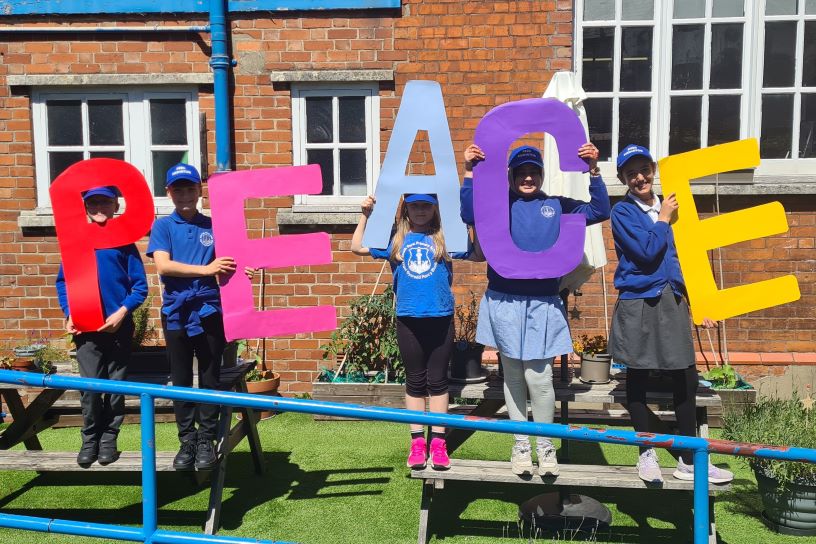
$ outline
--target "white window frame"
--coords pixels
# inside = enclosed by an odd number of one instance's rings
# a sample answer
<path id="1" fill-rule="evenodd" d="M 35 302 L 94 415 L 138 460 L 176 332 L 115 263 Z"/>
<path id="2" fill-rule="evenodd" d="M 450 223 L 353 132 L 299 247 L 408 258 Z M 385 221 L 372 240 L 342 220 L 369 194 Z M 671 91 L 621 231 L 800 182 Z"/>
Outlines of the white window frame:
<path id="1" fill-rule="evenodd" d="M 816 93 L 816 87 L 802 87 L 802 58 L 804 39 L 804 21 L 816 20 L 816 15 L 804 15 L 805 1 L 799 0 L 797 15 L 765 16 L 766 0 L 744 0 L 744 17 L 712 17 L 712 0 L 707 0 L 705 17 L 690 19 L 673 19 L 674 2 L 683 0 L 654 1 L 654 11 L 652 20 L 622 20 L 622 1 L 615 0 L 615 19 L 583 21 L 585 0 L 575 0 L 574 57 L 574 70 L 581 78 L 583 66 L 583 29 L 589 27 L 615 27 L 613 81 L 613 92 L 587 92 L 588 98 L 612 98 L 612 160 L 599 163 L 605 177 L 613 177 L 617 174 L 614 163 L 615 153 L 627 142 L 617 142 L 619 122 L 618 100 L 623 97 L 652 96 L 652 104 L 650 128 L 651 149 L 656 158 L 668 156 L 671 96 L 703 96 L 701 112 L 701 147 L 707 146 L 708 130 L 708 97 L 718 94 L 739 94 L 733 89 L 709 89 L 711 46 L 711 23 L 744 22 L 743 33 L 742 86 L 739 92 L 741 117 L 740 138 L 761 138 L 761 104 L 764 55 L 764 25 L 766 21 L 797 20 L 796 70 L 794 87 L 768 89 L 765 94 L 794 93 L 794 101 L 792 145 L 795 153 L 799 145 L 799 122 L 801 118 L 801 95 L 803 91 Z M 621 44 L 621 28 L 625 26 L 644 26 L 653 24 L 652 91 L 620 93 L 619 89 Z M 693 90 L 671 90 L 673 24 L 704 24 L 705 28 L 702 88 Z M 737 181 L 748 181 L 755 176 L 786 176 L 786 181 L 803 182 L 812 181 L 816 167 L 816 158 L 792 158 L 788 159 L 763 159 L 759 168 L 750 173 L 727 175 Z"/>
<path id="2" fill-rule="evenodd" d="M 339 182 L 339 150 L 345 148 L 361 149 L 361 143 L 344 144 L 337 141 L 339 109 L 335 105 L 337 97 L 348 96 L 365 96 L 366 147 L 366 185 L 368 194 L 373 194 L 380 168 L 380 102 L 378 82 L 337 82 L 333 83 L 293 83 L 291 89 L 292 115 L 293 165 L 307 165 L 307 150 L 311 148 L 334 149 L 334 172 L 335 188 Z M 324 144 L 306 144 L 306 116 L 305 97 L 334 97 L 332 113 L 334 137 L 332 143 Z M 295 195 L 293 204 L 317 211 L 334 211 L 333 206 L 358 206 L 362 196 L 334 195 Z"/>
<path id="3" fill-rule="evenodd" d="M 31 97 L 32 107 L 35 173 L 37 191 L 38 213 L 51 213 L 51 205 L 49 192 L 50 176 L 48 153 L 51 149 L 47 144 L 48 127 L 46 102 L 50 100 L 80 100 L 83 105 L 83 141 L 88 143 L 87 101 L 99 99 L 123 99 L 123 118 L 124 146 L 115 146 L 115 150 L 124 150 L 124 160 L 136 167 L 147 179 L 151 194 L 154 190 L 149 179 L 152 168 L 152 151 L 188 149 L 189 163 L 200 169 L 199 112 L 197 89 L 188 87 L 118 87 L 87 87 L 45 88 L 34 90 Z M 188 146 L 153 146 L 150 141 L 150 121 L 149 104 L 151 99 L 181 98 L 185 100 L 187 120 Z M 160 213 L 173 208 L 169 197 L 153 197 L 155 212 Z M 91 146 L 87 143 L 82 146 L 77 146 L 75 150 L 84 152 L 87 159 L 91 149 L 95 151 L 106 150 L 101 146 Z M 60 150 L 72 149 L 64 146 L 56 146 Z"/>

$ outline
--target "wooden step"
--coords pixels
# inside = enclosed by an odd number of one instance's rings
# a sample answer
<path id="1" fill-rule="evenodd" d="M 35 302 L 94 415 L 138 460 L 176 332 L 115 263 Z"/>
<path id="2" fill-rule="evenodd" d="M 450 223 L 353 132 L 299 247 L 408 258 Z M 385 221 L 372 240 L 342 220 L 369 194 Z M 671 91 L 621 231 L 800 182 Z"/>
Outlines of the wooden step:
<path id="1" fill-rule="evenodd" d="M 128 451 L 122 452 L 119 459 L 115 462 L 108 465 L 100 465 L 96 462 L 86 468 L 77 465 L 76 460 L 78 452 L 25 450 L 6 450 L 0 452 L 0 470 L 51 472 L 74 471 L 99 471 L 142 472 L 142 459 L 141 452 Z M 156 455 L 156 465 L 157 471 L 176 471 L 172 465 L 176 452 L 159 451 Z"/>
<path id="2" fill-rule="evenodd" d="M 663 468 L 662 472 L 665 480 L 663 484 L 648 484 L 639 478 L 635 466 L 618 466 L 563 464 L 559 465 L 560 472 L 558 476 L 541 477 L 537 475 L 522 477 L 511 473 L 511 462 L 456 459 L 451 459 L 451 467 L 447 470 L 435 470 L 429 467 L 423 470 L 411 470 L 411 477 L 429 480 L 459 480 L 480 482 L 542 484 L 547 485 L 622 488 L 645 489 L 659 489 L 693 491 L 693 481 L 676 480 L 672 475 L 673 469 Z M 709 484 L 709 495 L 730 489 L 730 484 Z"/>

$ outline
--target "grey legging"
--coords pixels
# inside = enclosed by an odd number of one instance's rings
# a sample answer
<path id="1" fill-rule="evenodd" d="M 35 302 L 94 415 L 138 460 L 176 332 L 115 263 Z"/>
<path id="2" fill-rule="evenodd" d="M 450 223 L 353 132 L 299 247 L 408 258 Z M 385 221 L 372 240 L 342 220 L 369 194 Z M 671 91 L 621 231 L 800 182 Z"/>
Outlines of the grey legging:
<path id="1" fill-rule="evenodd" d="M 542 423 L 554 423 L 555 395 L 552 380 L 552 368 L 553 358 L 529 360 L 522 360 L 510 358 L 502 353 L 501 357 L 504 376 L 504 396 L 510 419 L 514 421 L 527 421 L 527 410 L 528 390 L 531 403 L 534 421 Z M 516 441 L 525 441 L 530 439 L 525 435 L 515 435 Z M 539 438 L 539 443 L 551 444 L 550 440 L 546 438 Z"/>

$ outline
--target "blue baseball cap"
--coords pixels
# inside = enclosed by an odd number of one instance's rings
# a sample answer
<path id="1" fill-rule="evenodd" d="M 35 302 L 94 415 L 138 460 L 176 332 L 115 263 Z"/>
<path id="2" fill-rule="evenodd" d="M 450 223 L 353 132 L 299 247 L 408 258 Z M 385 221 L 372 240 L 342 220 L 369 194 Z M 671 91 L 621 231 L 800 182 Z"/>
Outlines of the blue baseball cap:
<path id="1" fill-rule="evenodd" d="M 530 146 L 523 146 L 513 150 L 510 155 L 508 161 L 508 167 L 511 169 L 515 168 L 523 164 L 533 164 L 543 169 L 543 160 L 541 152 L 537 148 Z"/>
<path id="2" fill-rule="evenodd" d="M 654 160 L 648 149 L 642 146 L 634 144 L 629 144 L 619 154 L 616 161 L 617 168 L 619 171 L 627 161 L 637 156 L 642 156 L 647 158 L 650 162 L 654 162 Z"/>
<path id="3" fill-rule="evenodd" d="M 116 188 L 111 186 L 99 186 L 91 189 L 85 192 L 82 196 L 84 201 L 90 198 L 90 197 L 99 195 L 105 197 L 114 199 L 118 198 L 118 196 Z"/>
<path id="4" fill-rule="evenodd" d="M 169 169 L 166 175 L 166 187 L 168 187 L 177 181 L 182 180 L 186 180 L 200 184 L 201 182 L 201 177 L 197 169 L 191 165 L 183 163 L 179 163 Z"/>
<path id="5" fill-rule="evenodd" d="M 407 194 L 404 199 L 405 203 L 421 202 L 425 202 L 430 203 L 435 205 L 438 204 L 437 198 L 431 194 Z"/>

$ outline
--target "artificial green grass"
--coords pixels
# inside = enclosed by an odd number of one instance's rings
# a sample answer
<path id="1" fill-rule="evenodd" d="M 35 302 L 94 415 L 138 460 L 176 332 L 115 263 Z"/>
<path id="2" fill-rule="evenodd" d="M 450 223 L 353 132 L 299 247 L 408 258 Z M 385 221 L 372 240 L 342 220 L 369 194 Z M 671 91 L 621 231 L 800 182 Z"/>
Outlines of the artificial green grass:
<path id="1" fill-rule="evenodd" d="M 408 441 L 407 426 L 387 423 L 353 422 L 314 422 L 309 415 L 283 414 L 258 424 L 268 471 L 262 476 L 256 476 L 245 441 L 229 457 L 220 534 L 304 543 L 416 543 L 421 482 L 410 479 L 404 465 Z M 137 525 L 141 523 L 141 492 L 139 474 L 95 473 L 38 474 L 31 472 L 1 472 L 0 477 L 0 512 L 106 523 Z M 547 490 L 542 486 L 500 485 L 450 481 L 435 497 L 429 530 L 432 542 L 479 544 L 528 542 L 529 531 L 519 526 L 517 515 L 519 503 Z M 613 527 L 589 540 L 620 543 L 684 543 L 692 541 L 692 494 L 677 492 L 588 488 L 575 490 L 602 501 L 613 511 Z M 721 543 L 816 544 L 816 539 L 777 535 L 765 528 L 759 518 L 760 503 L 751 471 L 734 457 L 714 456 L 714 461 L 735 471 L 736 477 L 732 492 L 717 495 L 716 525 Z M 187 474 L 158 473 L 159 526 L 165 529 L 201 533 L 210 486 L 197 487 Z M 570 452 L 573 463 L 635 464 L 638 451 L 632 447 L 572 442 Z M 454 454 L 458 457 L 504 461 L 509 455 L 512 436 L 478 432 Z M 105 540 L 0 529 L 0 544 L 99 544 Z M 39 435 L 45 450 L 79 450 L 79 434 L 77 428 L 48 430 Z M 177 446 L 174 424 L 157 425 L 157 442 L 159 450 L 174 450 Z M 124 426 L 119 445 L 124 450 L 139 450 L 138 426 Z M 544 534 L 534 537 L 539 542 L 582 540 L 575 535 Z M 661 465 L 672 466 L 670 454 L 660 451 Z"/>

